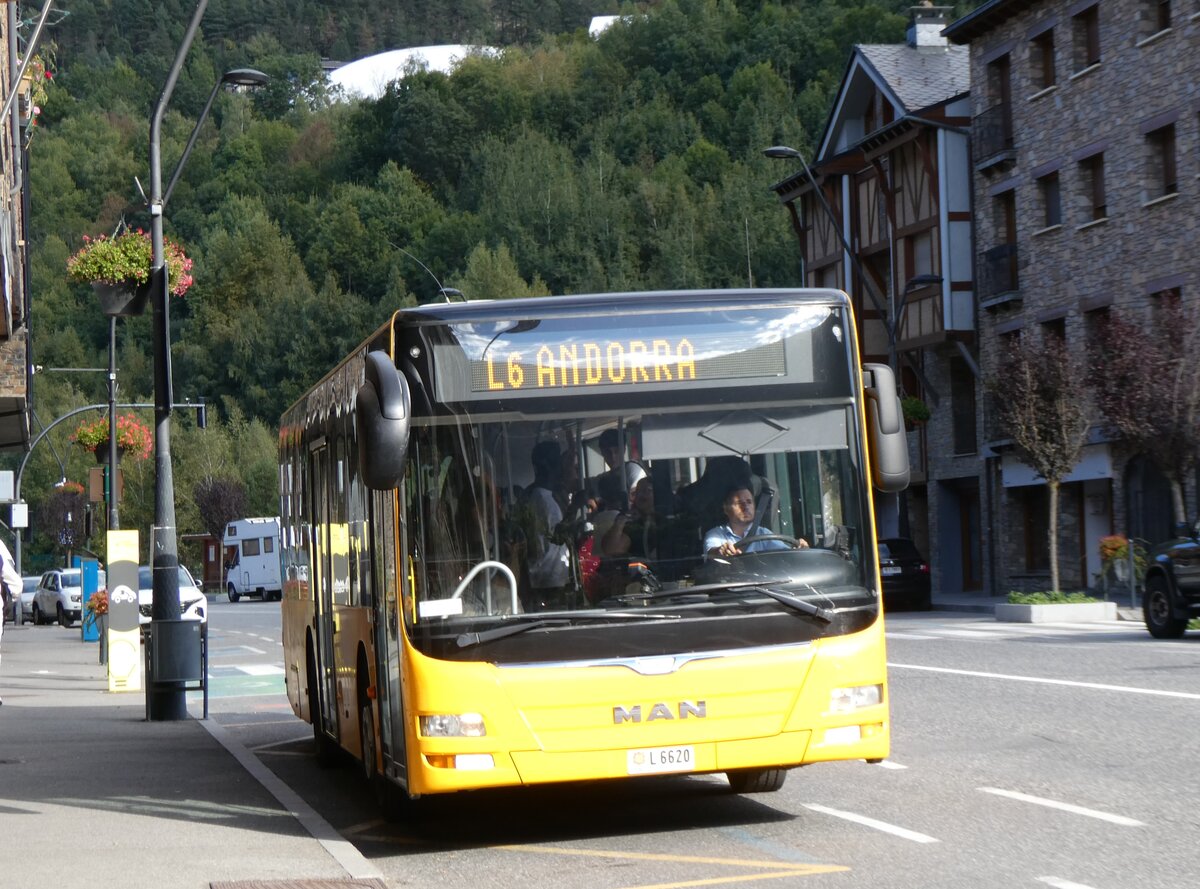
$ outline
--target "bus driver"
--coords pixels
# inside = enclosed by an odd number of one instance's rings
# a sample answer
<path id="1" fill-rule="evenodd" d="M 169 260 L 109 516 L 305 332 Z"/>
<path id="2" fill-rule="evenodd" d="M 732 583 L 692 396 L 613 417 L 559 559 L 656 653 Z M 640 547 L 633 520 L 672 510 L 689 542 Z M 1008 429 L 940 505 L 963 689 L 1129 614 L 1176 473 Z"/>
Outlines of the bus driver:
<path id="1" fill-rule="evenodd" d="M 744 485 L 735 485 L 728 489 L 722 501 L 722 507 L 727 524 L 710 528 L 705 534 L 704 551 L 707 556 L 735 556 L 747 552 L 760 552 L 793 548 L 782 540 L 776 539 L 756 541 L 741 549 L 737 544 L 744 539 L 764 535 L 779 536 L 769 529 L 754 523 L 755 501 L 750 489 Z M 794 548 L 808 548 L 808 543 L 799 537 Z"/>

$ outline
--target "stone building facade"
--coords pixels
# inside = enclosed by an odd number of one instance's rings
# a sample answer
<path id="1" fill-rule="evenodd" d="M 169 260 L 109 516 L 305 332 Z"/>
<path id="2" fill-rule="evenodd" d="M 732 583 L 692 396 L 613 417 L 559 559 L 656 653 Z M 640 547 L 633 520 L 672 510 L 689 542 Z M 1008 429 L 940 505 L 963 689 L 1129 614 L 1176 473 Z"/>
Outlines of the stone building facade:
<path id="1" fill-rule="evenodd" d="M 930 409 L 927 421 L 910 423 L 909 442 L 912 483 L 900 498 L 879 497 L 876 506 L 879 537 L 910 536 L 930 561 L 934 593 L 976 593 L 988 589 L 987 528 L 982 518 L 984 475 L 979 453 L 981 410 L 980 383 L 975 348 L 975 312 L 969 130 L 971 118 L 967 48 L 951 45 L 943 35 L 951 7 L 914 7 L 905 44 L 855 46 L 812 164 L 773 187 L 789 211 L 803 251 L 806 285 L 845 289 L 855 307 L 864 359 L 893 365 L 906 395 Z"/>
<path id="2" fill-rule="evenodd" d="M 1086 358 L 1097 345 L 1096 332 L 1116 313 L 1152 325 L 1161 299 L 1176 299 L 1200 313 L 1200 90 L 1200 8 L 1191 0 L 991 0 L 946 28 L 946 37 L 970 49 L 973 177 L 979 358 L 984 377 L 994 376 L 1004 339 L 1015 334 Z M 1103 420 L 1092 407 L 1093 427 L 1084 456 L 1062 489 L 1059 556 L 1062 588 L 1094 586 L 1100 571 L 1098 543 L 1108 533 L 1130 534 L 1154 544 L 1170 535 L 1171 504 L 1162 476 L 1148 461 L 1105 436 Z M 1045 588 L 1048 558 L 1045 483 L 1006 452 L 1003 430 L 984 420 L 984 511 L 993 542 L 994 592 Z M 1194 472 L 1185 492 L 1186 511 L 1195 518 L 1197 493 Z"/>
<path id="3" fill-rule="evenodd" d="M 28 34 L 21 33 L 18 2 L 0 4 L 0 95 L 4 104 L 0 120 L 0 450 L 25 450 L 29 443 L 28 398 L 30 387 L 30 364 L 28 358 L 28 267 L 25 247 L 28 198 L 25 141 L 27 130 L 35 116 L 32 85 L 35 69 L 25 65 L 25 77 L 20 76 Z"/>

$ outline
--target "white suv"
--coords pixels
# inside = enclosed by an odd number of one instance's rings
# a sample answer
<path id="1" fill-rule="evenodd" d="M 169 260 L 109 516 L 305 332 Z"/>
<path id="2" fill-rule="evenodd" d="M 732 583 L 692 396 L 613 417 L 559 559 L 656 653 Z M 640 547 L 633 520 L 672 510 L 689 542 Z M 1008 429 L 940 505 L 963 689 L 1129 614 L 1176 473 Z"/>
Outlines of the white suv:
<path id="1" fill-rule="evenodd" d="M 82 608 L 81 569 L 55 569 L 44 573 L 33 596 L 32 607 L 33 623 L 38 624 L 49 623 L 56 619 L 61 626 L 68 627 L 80 619 Z M 106 584 L 105 571 L 99 571 L 98 588 L 103 589 Z"/>
<path id="2" fill-rule="evenodd" d="M 207 621 L 207 597 L 197 586 L 185 566 L 179 565 L 179 589 L 181 618 L 187 620 L 197 620 L 203 622 Z M 139 588 L 138 592 L 139 606 L 139 624 L 146 624 L 151 621 L 153 595 L 152 570 L 151 566 L 139 566 Z"/>

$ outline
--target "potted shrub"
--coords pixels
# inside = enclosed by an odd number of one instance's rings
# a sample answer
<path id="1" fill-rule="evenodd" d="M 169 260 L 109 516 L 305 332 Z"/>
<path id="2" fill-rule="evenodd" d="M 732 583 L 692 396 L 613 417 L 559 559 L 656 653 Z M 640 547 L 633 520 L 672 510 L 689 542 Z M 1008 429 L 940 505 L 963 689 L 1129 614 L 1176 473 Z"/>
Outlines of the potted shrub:
<path id="1" fill-rule="evenodd" d="M 1010 592 L 1007 602 L 995 606 L 995 617 L 997 621 L 1035 623 L 1063 621 L 1070 622 L 1116 620 L 1116 603 L 1098 600 L 1083 593 L 1064 593 L 1060 591 L 1039 591 L 1035 592 Z"/>
<path id="2" fill-rule="evenodd" d="M 906 395 L 901 398 L 901 406 L 904 419 L 911 425 L 919 425 L 928 421 L 931 416 L 930 408 L 921 398 Z"/>
<path id="3" fill-rule="evenodd" d="M 67 260 L 67 273 L 70 280 L 92 284 L 105 315 L 124 316 L 141 314 L 148 296 L 153 252 L 149 234 L 139 229 L 126 231 L 113 237 L 102 235 L 92 238 L 84 235 L 84 246 Z M 174 296 L 183 296 L 194 280 L 191 275 L 192 261 L 176 243 L 164 238 L 164 258 L 168 273 L 168 289 Z"/>
<path id="4" fill-rule="evenodd" d="M 132 414 L 126 414 L 116 417 L 118 458 L 127 453 L 136 459 L 146 459 L 152 450 L 153 438 L 149 427 L 142 423 Z M 81 422 L 71 438 L 85 450 L 95 453 L 97 462 L 103 463 L 107 461 L 109 446 L 109 418 L 104 414 L 92 420 Z"/>

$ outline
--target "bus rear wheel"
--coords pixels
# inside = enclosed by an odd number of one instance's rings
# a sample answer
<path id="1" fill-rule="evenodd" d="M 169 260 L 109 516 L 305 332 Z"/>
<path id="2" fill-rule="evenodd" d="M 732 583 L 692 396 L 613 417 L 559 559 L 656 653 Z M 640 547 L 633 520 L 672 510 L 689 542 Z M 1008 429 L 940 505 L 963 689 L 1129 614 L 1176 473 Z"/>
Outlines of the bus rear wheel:
<path id="1" fill-rule="evenodd" d="M 772 792 L 780 790 L 785 782 L 787 771 L 783 769 L 749 769 L 733 770 L 726 772 L 731 791 L 738 794 Z"/>

